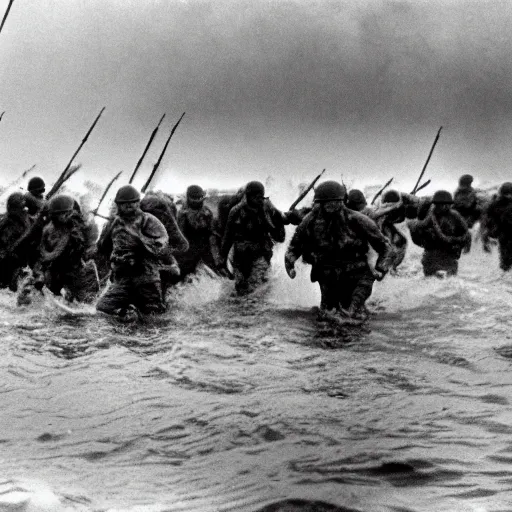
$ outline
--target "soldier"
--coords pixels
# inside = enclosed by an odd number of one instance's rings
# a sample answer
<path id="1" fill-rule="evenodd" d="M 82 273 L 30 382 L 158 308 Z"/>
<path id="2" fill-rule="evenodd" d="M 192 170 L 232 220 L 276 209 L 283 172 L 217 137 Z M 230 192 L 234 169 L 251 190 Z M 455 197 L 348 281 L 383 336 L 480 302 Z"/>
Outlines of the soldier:
<path id="1" fill-rule="evenodd" d="M 275 242 L 283 242 L 285 238 L 285 232 L 283 216 L 264 195 L 266 190 L 261 182 L 253 181 L 246 184 L 244 199 L 231 209 L 228 218 L 221 248 L 221 264 L 225 266 L 231 247 L 233 247 L 233 266 L 236 292 L 241 296 L 252 292 L 261 284 L 267 280 L 273 252 L 273 246 Z"/>
<path id="2" fill-rule="evenodd" d="M 169 286 L 179 281 L 181 274 L 181 270 L 178 262 L 175 256 L 176 253 L 183 253 L 187 251 L 189 247 L 189 243 L 179 228 L 176 218 L 176 207 L 171 197 L 166 194 L 160 193 L 148 192 L 142 200 L 140 205 L 142 211 L 153 214 L 164 225 L 169 239 L 165 253 L 161 257 L 161 261 L 162 265 L 160 269 L 162 292 L 164 302 Z"/>
<path id="3" fill-rule="evenodd" d="M 91 259 L 95 251 L 95 226 L 85 222 L 77 202 L 71 197 L 67 195 L 57 195 L 49 202 L 49 212 L 50 222 L 44 227 L 40 247 L 40 258 L 34 269 L 34 286 L 40 290 L 45 284 L 49 290 L 56 295 L 60 295 L 63 288 L 66 293 L 66 298 L 70 303 L 74 300 L 82 302 L 92 300 L 100 289 L 95 268 Z"/>
<path id="4" fill-rule="evenodd" d="M 477 194 L 474 188 L 472 186 L 473 178 L 470 174 L 465 174 L 459 178 L 459 185 L 454 194 L 454 201 L 453 208 L 461 214 L 465 221 L 470 230 L 480 218 L 481 214 L 481 209 L 479 205 Z"/>
<path id="5" fill-rule="evenodd" d="M 98 243 L 98 251 L 110 258 L 113 282 L 108 290 L 100 299 L 96 307 L 99 311 L 118 316 L 123 320 L 130 321 L 137 319 L 141 313 L 159 313 L 165 310 L 162 293 L 160 272 L 161 258 L 167 250 L 168 236 L 164 225 L 153 215 L 140 209 L 140 194 L 131 184 L 119 188 L 115 198 L 117 213 L 113 220 L 109 221 L 104 228 Z"/>
<path id="6" fill-rule="evenodd" d="M 311 282 L 319 282 L 321 293 L 320 318 L 334 314 L 340 321 L 362 320 L 367 316 L 365 302 L 370 297 L 375 278 L 382 279 L 390 267 L 391 247 L 375 223 L 365 215 L 348 209 L 344 204 L 346 192 L 343 186 L 333 181 L 328 181 L 319 185 L 315 191 L 315 202 L 317 206 L 306 216 L 296 230 L 285 255 L 285 268 L 292 280 L 296 274 L 294 267 L 296 261 L 301 257 L 304 262 L 312 265 Z M 375 273 L 370 269 L 367 258 L 369 243 L 379 255 L 375 268 Z"/>
<path id="7" fill-rule="evenodd" d="M 404 200 L 409 203 L 408 194 L 402 194 L 394 190 L 389 190 L 385 192 L 382 198 L 382 204 L 379 206 L 368 206 L 363 193 L 357 189 L 353 189 L 348 193 L 347 207 L 355 211 L 358 211 L 366 215 L 377 223 L 378 227 L 390 243 L 393 250 L 392 265 L 392 270 L 396 272 L 397 268 L 402 262 L 405 256 L 407 244 L 407 239 L 395 225 L 405 220 L 405 213 Z"/>
<path id="8" fill-rule="evenodd" d="M 213 270 L 219 270 L 221 267 L 221 262 L 214 225 L 214 219 L 213 214 L 209 207 L 204 204 L 205 194 L 203 189 L 196 185 L 192 185 L 187 188 L 185 205 L 181 209 L 178 214 L 178 224 L 181 231 L 189 243 L 189 250 L 176 256 L 181 270 L 182 278 L 196 271 L 197 266 L 201 261 Z"/>
<path id="9" fill-rule="evenodd" d="M 488 206 L 484 211 L 482 221 L 482 226 L 484 249 L 486 252 L 490 252 L 490 247 L 489 238 L 496 238 L 498 241 L 498 245 L 500 257 L 500 268 L 505 271 L 509 271 L 512 266 L 512 183 L 506 181 L 500 187 L 497 195 L 493 198 Z"/>
<path id="10" fill-rule="evenodd" d="M 38 214 L 44 207 L 46 202 L 44 197 L 45 187 L 45 183 L 43 179 L 39 177 L 34 177 L 29 180 L 27 189 L 28 191 L 25 195 L 26 202 L 28 210 L 30 215 L 34 216 Z"/>
<path id="11" fill-rule="evenodd" d="M 18 285 L 18 280 L 22 273 L 22 269 L 26 264 L 26 258 L 15 250 L 16 244 L 29 229 L 31 225 L 31 219 L 26 209 L 25 196 L 19 192 L 15 192 L 10 195 L 7 200 L 7 213 L 1 217 L 0 222 L 0 287 L 8 287 L 12 291 L 17 291 Z"/>
<path id="12" fill-rule="evenodd" d="M 452 208 L 453 202 L 452 194 L 444 190 L 438 190 L 432 198 L 432 203 L 425 217 L 421 220 L 409 221 L 409 227 L 413 242 L 417 245 L 424 248 L 422 263 L 425 276 L 442 275 L 441 273 L 448 275 L 456 275 L 458 271 L 458 263 L 462 250 L 467 244 L 470 237 L 469 230 L 462 216 Z"/>

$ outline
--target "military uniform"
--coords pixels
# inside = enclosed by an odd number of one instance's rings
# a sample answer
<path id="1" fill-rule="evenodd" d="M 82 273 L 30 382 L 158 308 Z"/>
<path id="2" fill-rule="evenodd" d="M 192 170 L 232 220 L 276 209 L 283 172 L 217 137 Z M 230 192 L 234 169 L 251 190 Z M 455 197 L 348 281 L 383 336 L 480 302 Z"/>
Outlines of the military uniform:
<path id="1" fill-rule="evenodd" d="M 410 221 L 409 226 L 412 239 L 414 243 L 424 248 L 422 263 L 425 276 L 434 276 L 440 271 L 444 271 L 449 275 L 456 275 L 458 271 L 458 263 L 463 249 L 467 244 L 470 237 L 467 225 L 461 215 L 450 207 L 453 201 L 450 193 L 443 191 L 437 191 L 432 200 L 434 205 L 430 207 L 429 213 L 421 220 Z M 446 205 L 446 209 L 441 212 L 436 209 L 437 204 Z"/>
<path id="2" fill-rule="evenodd" d="M 7 213 L 0 217 L 0 287 L 8 287 L 13 291 L 17 291 L 17 282 L 22 269 L 27 263 L 26 259 L 23 254 L 15 250 L 17 243 L 30 228 L 31 224 L 31 219 L 28 214 L 24 209 L 25 201 L 22 193 L 12 193 L 7 200 Z"/>
<path id="3" fill-rule="evenodd" d="M 321 308 L 327 310 L 345 308 L 359 313 L 371 294 L 375 277 L 368 264 L 367 255 L 370 244 L 379 255 L 376 267 L 383 270 L 389 268 L 392 251 L 390 245 L 375 223 L 365 215 L 343 207 L 341 211 L 334 216 L 326 216 L 322 209 L 317 209 L 308 214 L 297 228 L 289 245 L 285 258 L 286 264 L 291 265 L 302 256 L 304 262 L 312 265 L 311 280 L 319 283 L 321 291 Z"/>
<path id="4" fill-rule="evenodd" d="M 40 259 L 34 270 L 34 277 L 36 285 L 43 282 L 51 292 L 58 296 L 64 288 L 68 300 L 89 301 L 94 299 L 99 290 L 99 285 L 95 268 L 90 257 L 94 251 L 95 239 L 95 230 L 93 225 L 87 225 L 79 212 L 73 211 L 65 223 L 58 223 L 52 219 L 44 228 L 40 248 Z"/>
<path id="5" fill-rule="evenodd" d="M 345 186 L 333 181 L 328 181 L 319 185 L 315 190 L 315 205 L 311 213 L 307 215 L 296 230 L 285 255 L 285 268 L 291 278 L 295 277 L 294 264 L 301 256 L 304 262 L 312 265 L 311 282 L 319 282 L 321 293 L 321 312 L 322 316 L 334 309 L 336 313 L 346 318 L 366 316 L 365 303 L 371 294 L 376 277 L 383 278 L 390 266 L 391 247 L 374 222 L 364 214 L 351 210 L 344 205 L 346 194 Z M 369 244 L 376 250 L 379 255 L 374 274 L 370 268 L 367 259 Z M 364 202 L 358 201 L 363 208 Z"/>
<path id="6" fill-rule="evenodd" d="M 168 244 L 168 236 L 164 225 L 152 214 L 140 210 L 140 194 L 129 185 L 120 188 L 115 198 L 117 204 L 135 203 L 131 215 L 119 214 L 105 226 L 98 243 L 98 251 L 110 257 L 112 273 L 112 284 L 96 305 L 97 310 L 110 314 L 116 314 L 122 317 L 126 316 L 128 311 L 134 308 L 143 313 L 163 312 L 165 308 L 162 294 L 160 270 L 162 257 L 166 252 Z"/>
<path id="7" fill-rule="evenodd" d="M 246 188 L 246 197 L 230 211 L 221 248 L 221 259 L 226 260 L 232 246 L 233 248 L 233 256 L 232 263 L 236 290 L 238 294 L 244 294 L 252 292 L 262 283 L 266 281 L 273 253 L 273 246 L 275 242 L 283 242 L 285 238 L 285 232 L 283 215 L 267 199 L 263 200 L 263 186 L 258 182 L 250 182 Z M 252 183 L 254 183 L 255 194 L 260 196 L 261 204 L 257 206 L 252 205 Z"/>
<path id="8" fill-rule="evenodd" d="M 190 207 L 187 202 L 178 214 L 178 224 L 189 244 L 189 248 L 187 252 L 181 253 L 177 257 L 183 277 L 196 271 L 196 267 L 202 261 L 213 270 L 216 270 L 220 264 L 219 250 L 217 245 L 214 218 L 212 211 L 204 204 L 198 209 Z"/>
<path id="9" fill-rule="evenodd" d="M 512 269 L 512 183 L 505 183 L 500 188 L 499 194 L 493 199 L 484 211 L 482 223 L 484 243 L 490 238 L 496 238 L 498 241 L 498 245 L 500 257 L 500 268 L 505 271 Z"/>

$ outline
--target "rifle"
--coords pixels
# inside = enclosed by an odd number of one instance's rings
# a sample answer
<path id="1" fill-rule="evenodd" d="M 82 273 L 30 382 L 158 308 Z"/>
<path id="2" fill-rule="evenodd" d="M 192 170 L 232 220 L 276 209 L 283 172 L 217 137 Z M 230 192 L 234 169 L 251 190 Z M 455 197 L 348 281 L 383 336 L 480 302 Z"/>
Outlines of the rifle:
<path id="1" fill-rule="evenodd" d="M 91 212 L 95 215 L 97 215 L 100 207 L 108 192 L 112 186 L 115 181 L 119 178 L 123 171 L 120 171 L 119 173 L 115 175 L 113 179 L 109 182 L 103 193 L 95 210 Z"/>
<path id="2" fill-rule="evenodd" d="M 14 0 L 10 0 L 10 1 L 7 8 L 1 23 L 0 28 L 0 33 L 2 30 L 4 25 Z"/>
<path id="3" fill-rule="evenodd" d="M 64 172 L 54 184 L 49 192 L 47 193 L 46 198 L 48 200 L 52 198 L 64 183 L 70 179 L 73 175 L 81 169 L 82 165 L 78 164 L 70 167 L 64 175 Z"/>
<path id="4" fill-rule="evenodd" d="M 431 181 L 430 179 L 428 180 L 416 189 L 415 193 L 416 193 L 425 188 L 431 183 Z"/>
<path id="5" fill-rule="evenodd" d="M 185 111 L 175 125 L 174 125 L 161 153 L 157 161 L 154 166 L 152 171 L 148 179 L 143 187 L 140 192 L 145 193 L 159 166 L 164 155 L 168 145 L 174 133 L 181 121 L 185 114 Z"/>
<path id="6" fill-rule="evenodd" d="M 74 173 L 77 169 L 72 173 L 70 173 L 71 165 L 74 159 L 87 140 L 90 134 L 94 128 L 97 122 L 105 109 L 105 107 L 103 107 L 90 128 L 89 129 L 84 138 L 75 152 L 64 170 L 52 188 L 47 195 L 47 200 L 55 194 L 57 190 Z"/>
<path id="7" fill-rule="evenodd" d="M 314 179 L 306 189 L 305 188 L 296 200 L 295 200 L 289 208 L 289 211 L 292 211 L 306 196 L 309 192 L 314 186 L 324 173 L 326 169 L 323 169 L 321 173 Z"/>
<path id="8" fill-rule="evenodd" d="M 436 137 L 432 146 L 430 150 L 429 154 L 417 181 L 411 193 L 414 196 L 417 191 L 417 189 L 421 180 L 422 179 L 425 172 L 427 166 L 431 157 L 440 135 L 441 129 L 442 131 L 442 126 L 441 126 L 438 131 Z"/>
<path id="9" fill-rule="evenodd" d="M 153 131 L 145 148 L 142 154 L 142 155 L 137 163 L 135 168 L 130 178 L 129 183 L 131 185 L 139 168 L 152 142 L 158 130 L 160 125 L 164 118 L 166 114 L 164 112 L 164 114 L 161 118 L 157 126 Z"/>
<path id="10" fill-rule="evenodd" d="M 386 188 L 390 185 L 394 178 L 392 177 L 387 183 L 376 193 L 371 202 L 371 204 L 372 206 L 375 202 L 380 196 Z"/>

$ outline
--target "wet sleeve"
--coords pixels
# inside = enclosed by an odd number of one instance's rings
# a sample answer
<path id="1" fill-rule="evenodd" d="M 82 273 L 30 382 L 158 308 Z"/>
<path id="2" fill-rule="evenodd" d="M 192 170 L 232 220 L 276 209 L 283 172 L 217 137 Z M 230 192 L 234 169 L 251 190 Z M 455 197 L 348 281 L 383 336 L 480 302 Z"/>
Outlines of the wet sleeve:
<path id="1" fill-rule="evenodd" d="M 104 256 L 108 259 L 111 254 L 113 249 L 112 236 L 111 237 L 114 220 L 111 220 L 106 223 L 103 228 L 98 241 L 97 246 L 98 253 Z"/>
<path id="2" fill-rule="evenodd" d="M 304 248 L 307 236 L 307 229 L 309 222 L 309 217 L 305 217 L 301 223 L 297 227 L 288 246 L 286 253 L 286 257 L 289 261 L 294 262 L 298 260 L 302 256 L 304 252 Z"/>
<path id="3" fill-rule="evenodd" d="M 221 256 L 226 259 L 233 244 L 236 230 L 236 224 L 238 217 L 237 209 L 235 208 L 230 211 L 226 224 L 225 231 L 221 246 Z"/>
<path id="4" fill-rule="evenodd" d="M 374 221 L 364 216 L 358 216 L 357 219 L 360 227 L 366 235 L 366 238 L 371 247 L 377 252 L 378 258 L 375 266 L 378 269 L 388 269 L 391 264 L 391 260 L 393 252 L 391 245 L 382 233 Z"/>
<path id="5" fill-rule="evenodd" d="M 160 256 L 167 249 L 169 238 L 167 232 L 163 224 L 154 216 L 146 213 L 145 216 L 141 231 L 143 244 L 147 251 L 155 255 Z"/>
<path id="6" fill-rule="evenodd" d="M 187 239 L 185 235 L 183 220 L 182 220 L 185 216 L 181 211 L 177 213 L 178 217 L 178 221 L 176 221 L 175 217 L 171 216 L 169 220 L 168 227 L 169 244 L 172 253 L 180 253 L 187 252 L 189 248 L 189 244 Z"/>

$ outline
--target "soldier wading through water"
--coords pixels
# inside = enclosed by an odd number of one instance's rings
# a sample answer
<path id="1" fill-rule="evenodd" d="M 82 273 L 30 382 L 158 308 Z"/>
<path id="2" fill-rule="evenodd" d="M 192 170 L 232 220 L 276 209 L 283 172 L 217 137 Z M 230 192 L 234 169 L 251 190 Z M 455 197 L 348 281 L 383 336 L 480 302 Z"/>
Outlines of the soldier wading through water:
<path id="1" fill-rule="evenodd" d="M 346 189 L 335 181 L 328 181 L 319 185 L 315 191 L 315 207 L 302 221 L 296 230 L 285 255 L 285 268 L 292 280 L 296 274 L 294 267 L 296 261 L 301 257 L 304 262 L 312 265 L 311 282 L 319 282 L 321 293 L 320 319 L 333 316 L 343 322 L 352 320 L 360 321 L 367 317 L 365 302 L 370 297 L 375 279 L 382 279 L 390 267 L 392 251 L 390 244 L 380 231 L 376 223 L 365 215 L 348 209 L 344 204 Z M 370 269 L 367 258 L 369 243 L 378 254 L 378 258 L 375 268 L 375 273 Z"/>
<path id="2" fill-rule="evenodd" d="M 135 319 L 142 313 L 160 313 L 165 310 L 161 287 L 160 260 L 167 250 L 168 235 L 164 226 L 155 216 L 140 209 L 140 193 L 129 184 L 119 189 L 115 198 L 118 214 L 105 226 L 98 243 L 98 250 L 111 259 L 111 286 L 100 299 L 96 307 L 100 311 L 118 316 L 127 321 Z"/>

